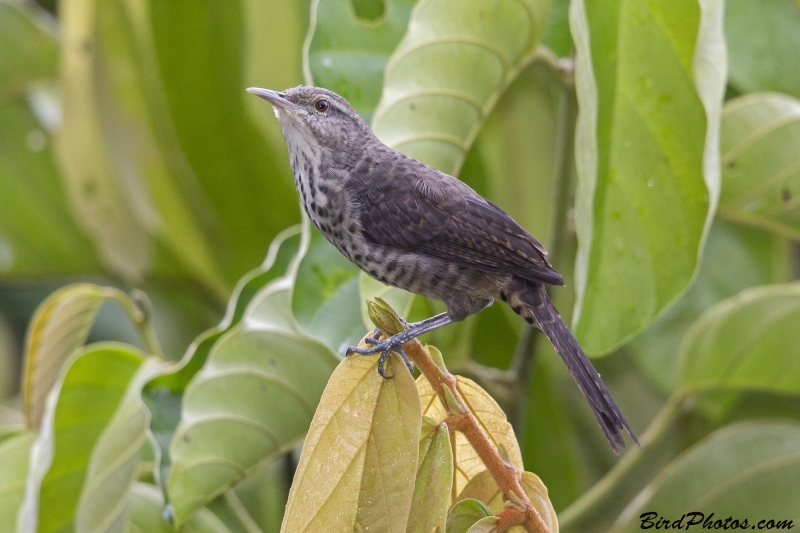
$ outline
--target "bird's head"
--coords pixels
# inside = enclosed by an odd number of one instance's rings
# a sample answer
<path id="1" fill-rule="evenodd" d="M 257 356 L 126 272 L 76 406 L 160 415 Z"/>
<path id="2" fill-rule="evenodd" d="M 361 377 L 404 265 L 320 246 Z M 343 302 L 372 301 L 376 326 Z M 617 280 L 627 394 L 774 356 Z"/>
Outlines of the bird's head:
<path id="1" fill-rule="evenodd" d="M 366 134 L 371 137 L 372 133 L 367 124 L 344 98 L 327 89 L 309 86 L 300 86 L 280 92 L 259 88 L 248 88 L 247 91 L 268 101 L 273 105 L 276 116 L 280 122 L 284 136 L 291 149 L 294 143 L 314 143 L 321 147 L 326 147 L 334 150 L 341 149 L 339 143 L 348 143 L 361 138 Z"/>

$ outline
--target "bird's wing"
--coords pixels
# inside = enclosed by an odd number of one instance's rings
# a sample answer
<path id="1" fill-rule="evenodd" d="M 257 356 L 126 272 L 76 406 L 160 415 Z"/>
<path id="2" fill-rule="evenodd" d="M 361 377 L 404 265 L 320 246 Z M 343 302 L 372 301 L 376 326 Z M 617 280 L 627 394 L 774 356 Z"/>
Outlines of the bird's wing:
<path id="1" fill-rule="evenodd" d="M 412 186 L 393 186 L 389 184 L 382 187 L 363 189 L 355 199 L 360 205 L 360 222 L 362 232 L 366 239 L 375 244 L 421 253 L 475 269 L 514 275 L 525 279 L 542 281 L 563 286 L 563 280 L 559 273 L 548 263 L 543 245 L 514 221 L 507 213 L 453 178 L 441 175 L 453 181 L 434 187 L 419 181 Z"/>

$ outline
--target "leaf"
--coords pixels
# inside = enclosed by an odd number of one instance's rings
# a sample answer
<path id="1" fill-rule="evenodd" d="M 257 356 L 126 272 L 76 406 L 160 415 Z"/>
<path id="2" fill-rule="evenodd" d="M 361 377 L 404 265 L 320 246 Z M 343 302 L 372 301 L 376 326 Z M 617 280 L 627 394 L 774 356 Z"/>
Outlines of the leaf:
<path id="1" fill-rule="evenodd" d="M 722 34 L 722 3 L 718 0 L 682 0 L 668 5 L 646 0 L 622 1 L 610 4 L 577 0 L 571 4 L 570 21 L 576 48 L 576 88 L 580 110 L 575 145 L 579 181 L 576 197 L 576 218 L 579 246 L 576 268 L 577 301 L 574 319 L 576 336 L 588 353 L 609 352 L 652 322 L 688 285 L 697 269 L 698 257 L 715 208 L 719 188 L 718 121 L 725 80 L 725 52 Z"/>
<path id="2" fill-rule="evenodd" d="M 485 503 L 492 514 L 499 514 L 505 507 L 505 501 L 499 487 L 489 472 L 485 470 L 472 478 L 459 495 L 457 499 L 468 499 L 477 500 Z M 523 472 L 521 476 L 521 486 L 551 533 L 558 533 L 559 529 L 556 513 L 550 501 L 547 488 L 538 476 L 529 472 Z M 507 530 L 513 533 L 522 533 L 526 531 L 520 525 Z"/>
<path id="3" fill-rule="evenodd" d="M 743 93 L 763 91 L 778 91 L 800 98 L 800 74 L 796 67 L 800 60 L 800 4 L 791 0 L 765 0 L 755 3 L 744 0 L 727 0 L 725 8 L 725 37 L 730 57 L 729 66 L 729 83 Z"/>
<path id="4" fill-rule="evenodd" d="M 0 164 L 0 279 L 10 279 L 62 274 L 82 274 L 98 272 L 100 266 L 90 241 L 78 228 L 71 214 L 54 156 L 50 131 L 52 117 L 48 117 L 46 112 L 39 110 L 39 118 L 34 110 L 38 108 L 24 99 L 18 98 L 4 104 L 0 103 Z M 39 90 L 31 94 L 30 102 L 38 102 L 42 108 L 52 107 L 54 103 L 49 93 Z M 2 6 L 15 5 L 1 2 L 0 9 L 15 9 Z M 7 20 L 1 16 L 1 26 Z"/>
<path id="5" fill-rule="evenodd" d="M 763 518 L 778 520 L 800 520 L 797 502 L 796 480 L 800 470 L 800 426 L 795 423 L 772 421 L 754 421 L 732 425 L 714 433 L 671 462 L 628 506 L 619 517 L 611 532 L 638 531 L 644 527 L 640 516 L 653 510 L 671 522 L 684 516 L 683 527 L 691 520 L 699 519 L 701 523 L 713 514 L 712 523 L 731 517 L 740 521 L 747 519 L 750 524 L 741 529 L 755 528 L 757 521 Z"/>
<path id="6" fill-rule="evenodd" d="M 142 397 L 152 415 L 150 428 L 161 451 L 157 468 L 157 479 L 160 485 L 165 486 L 171 464 L 170 445 L 181 416 L 181 404 L 185 388 L 193 377 L 204 365 L 212 348 L 224 333 L 240 323 L 250 302 L 257 296 L 258 292 L 274 280 L 283 275 L 297 253 L 300 245 L 300 226 L 294 226 L 280 233 L 270 246 L 263 264 L 240 279 L 231 296 L 226 313 L 219 325 L 201 334 L 189 347 L 181 360 L 172 371 L 154 379 L 145 386 Z"/>
<path id="7" fill-rule="evenodd" d="M 202 214 L 201 224 L 213 241 L 214 257 L 230 286 L 262 260 L 264 252 L 273 238 L 286 227 L 298 221 L 298 200 L 293 185 L 284 143 L 269 145 L 261 130 L 254 122 L 244 102 L 253 97 L 244 91 L 243 76 L 251 76 L 253 66 L 248 48 L 252 42 L 246 32 L 254 30 L 252 24 L 245 21 L 246 16 L 252 14 L 253 4 L 223 0 L 177 0 L 168 2 L 153 2 L 140 28 L 152 37 L 157 85 L 152 97 L 164 105 L 153 110 L 159 119 L 159 141 L 177 149 L 191 185 L 184 192 L 192 201 L 194 212 Z M 270 4 L 261 4 L 261 16 L 270 17 L 277 16 Z M 288 46 L 266 51 L 272 54 L 288 53 Z"/>
<path id="8" fill-rule="evenodd" d="M 419 460 L 408 522 L 406 529 L 406 533 L 429 533 L 437 529 L 442 533 L 446 532 L 447 513 L 453 476 L 453 457 L 448 427 L 444 423 L 437 425 L 429 418 L 423 420 L 422 438 L 419 447 Z"/>
<path id="9" fill-rule="evenodd" d="M 77 216 L 96 242 L 104 261 L 112 271 L 128 279 L 139 280 L 155 268 L 158 246 L 171 264 L 171 270 L 190 274 L 215 295 L 227 294 L 227 287 L 203 229 L 207 229 L 209 220 L 207 207 L 190 171 L 175 150 L 174 137 L 164 143 L 162 117 L 167 115 L 162 94 L 158 89 L 157 67 L 147 19 L 147 5 L 136 8 L 126 3 L 86 2 L 66 2 L 60 10 L 64 39 L 61 81 L 65 95 L 64 116 L 58 144 L 67 187 Z"/>
<path id="10" fill-rule="evenodd" d="M 457 376 L 457 389 L 461 395 L 465 404 L 472 412 L 494 446 L 503 446 L 508 451 L 512 465 L 520 471 L 524 470 L 519 447 L 512 427 L 507 421 L 504 413 L 491 396 L 473 381 L 461 376 Z M 454 494 L 459 494 L 470 480 L 486 468 L 472 446 L 461 433 L 455 433 L 453 446 L 455 466 Z M 423 414 L 436 421 L 443 420 L 447 414 L 438 397 L 425 377 L 421 376 L 416 380 Z"/>
<path id="11" fill-rule="evenodd" d="M 469 529 L 466 533 L 492 533 L 495 529 L 495 525 L 499 520 L 499 518 L 495 516 L 489 516 L 481 519 L 477 522 L 471 527 Z"/>
<path id="12" fill-rule="evenodd" d="M 163 373 L 166 364 L 156 357 L 145 360 L 131 380 L 124 397 L 94 445 L 87 469 L 75 518 L 75 530 L 82 533 L 125 532 L 129 521 L 129 502 L 132 488 L 138 477 L 143 447 L 147 446 L 149 435 L 150 413 L 141 398 L 141 392 L 144 385 L 155 376 Z"/>
<path id="13" fill-rule="evenodd" d="M 353 2 L 337 0 L 315 0 L 311 7 L 311 20 L 303 56 L 306 84 L 328 88 L 346 98 L 368 123 L 381 95 L 385 65 L 406 30 L 412 7 L 417 0 L 382 0 L 383 14 L 375 20 L 360 19 L 353 7 Z"/>
<path id="14" fill-rule="evenodd" d="M 290 493 L 281 532 L 343 531 L 348 530 L 405 532 L 414 488 L 414 479 L 409 475 L 416 471 L 420 432 L 420 408 L 414 381 L 397 355 L 390 356 L 388 372 L 394 375 L 394 379 L 384 379 L 376 372 L 377 357 L 352 356 L 347 358 L 338 366 L 326 387 L 305 442 Z"/>
<path id="15" fill-rule="evenodd" d="M 205 365 L 192 379 L 184 394 L 181 421 L 174 434 L 170 448 L 172 467 L 167 483 L 167 491 L 178 525 L 185 524 L 194 511 L 224 491 L 265 462 L 295 445 L 305 434 L 326 382 L 338 359 L 328 347 L 303 333 L 291 312 L 292 292 L 300 262 L 308 249 L 310 236 L 306 221 L 301 245 L 286 274 L 269 282 L 253 297 L 239 323 L 229 329 L 211 346 Z"/>
<path id="16" fill-rule="evenodd" d="M 680 349 L 681 385 L 684 392 L 719 388 L 769 391 L 775 393 L 800 394 L 800 362 L 793 347 L 800 345 L 800 331 L 797 327 L 800 316 L 800 284 L 784 284 L 749 289 L 712 307 L 697 320 L 686 334 Z"/>
<path id="17" fill-rule="evenodd" d="M 455 504 L 451 509 L 447 521 L 446 533 L 465 533 L 481 519 L 492 516 L 491 510 L 484 504 L 478 500 L 474 499 L 464 499 Z"/>
<path id="18" fill-rule="evenodd" d="M 174 533 L 175 529 L 163 516 L 164 500 L 163 496 L 156 486 L 140 483 L 135 483 L 132 490 L 130 510 L 131 522 L 131 533 Z M 228 529 L 209 509 L 200 509 L 196 514 L 181 530 L 186 533 L 228 533 Z"/>
<path id="19" fill-rule="evenodd" d="M 27 333 L 25 353 L 25 367 L 23 379 L 23 398 L 26 421 L 29 428 L 35 429 L 39 427 L 47 396 L 61 372 L 63 365 L 72 353 L 84 344 L 93 324 L 98 311 L 106 299 L 115 299 L 128 302 L 135 307 L 128 297 L 118 289 L 85 283 L 77 283 L 63 287 L 48 297 L 37 309 L 32 319 Z"/>
<path id="20" fill-rule="evenodd" d="M 85 348 L 74 355 L 71 362 L 62 373 L 62 379 L 49 395 L 39 435 L 33 445 L 31 463 L 33 469 L 29 472 L 25 497 L 19 520 L 19 533 L 49 533 L 75 527 L 76 510 L 94 461 L 103 460 L 92 456 L 99 439 L 109 438 L 102 435 L 128 391 L 131 381 L 145 360 L 145 355 L 134 348 L 117 343 L 99 343 Z"/>
<path id="21" fill-rule="evenodd" d="M 420 0 L 413 9 L 407 32 L 386 65 L 382 97 L 373 117 L 372 126 L 375 133 L 386 144 L 451 175 L 456 175 L 483 123 L 499 98 L 524 67 L 534 58 L 553 0 L 506 0 L 498 2 L 487 0 Z"/>
<path id="22" fill-rule="evenodd" d="M 538 60 L 522 70 L 504 93 L 487 118 L 458 177 L 484 196 L 504 208 L 518 222 L 546 245 L 552 245 L 552 220 L 557 199 L 557 181 L 556 172 L 569 173 L 569 161 L 572 156 L 559 147 L 559 135 L 563 135 L 559 128 L 569 129 L 575 118 L 563 106 L 572 104 L 563 101 L 565 94 L 562 86 L 553 76 L 549 68 Z M 557 168 L 562 162 L 559 157 L 565 159 L 564 168 Z"/>
<path id="23" fill-rule="evenodd" d="M 784 239 L 756 228 L 746 227 L 717 218 L 712 225 L 705 249 L 700 271 L 688 291 L 653 324 L 644 332 L 629 343 L 626 350 L 636 361 L 640 369 L 665 392 L 673 391 L 679 384 L 678 356 L 680 344 L 690 326 L 705 311 L 715 304 L 747 288 L 772 283 L 785 283 L 789 278 L 788 246 Z"/>
<path id="24" fill-rule="evenodd" d="M 380 298 L 383 300 L 402 317 L 408 317 L 415 298 L 414 294 L 404 290 L 386 285 L 370 277 L 366 273 L 361 272 L 358 279 L 359 285 L 359 293 L 361 316 L 361 322 L 368 330 L 372 330 L 375 326 L 369 316 L 368 307 L 367 302 Z"/>
<path id="25" fill-rule="evenodd" d="M 298 268 L 297 277 L 292 297 L 292 311 L 302 329 L 306 334 L 327 345 L 334 353 L 343 354 L 346 347 L 356 345 L 364 333 L 364 327 L 361 321 L 359 299 L 359 269 L 346 258 L 315 229 L 311 229 L 311 243 Z"/>
<path id="26" fill-rule="evenodd" d="M 720 202 L 720 215 L 735 221 L 766 229 L 793 239 L 800 239 L 800 212 L 796 199 L 800 194 L 800 157 L 797 152 L 800 147 L 800 101 L 787 96 L 773 93 L 758 93 L 727 101 L 723 115 L 721 144 L 723 168 L 723 186 Z"/>
<path id="27" fill-rule="evenodd" d="M 16 530 L 17 516 L 19 508 L 24 498 L 26 479 L 28 469 L 31 446 L 36 436 L 32 433 L 21 433 L 13 437 L 3 440 L 0 444 L 0 530 L 10 532 Z"/>
<path id="28" fill-rule="evenodd" d="M 58 46 L 53 24 L 48 14 L 34 2 L 1 0 L 0 5 L 0 47 L 4 52 L 0 60 L 0 106 L 27 91 L 31 82 L 38 79 L 55 77 L 57 69 Z"/>

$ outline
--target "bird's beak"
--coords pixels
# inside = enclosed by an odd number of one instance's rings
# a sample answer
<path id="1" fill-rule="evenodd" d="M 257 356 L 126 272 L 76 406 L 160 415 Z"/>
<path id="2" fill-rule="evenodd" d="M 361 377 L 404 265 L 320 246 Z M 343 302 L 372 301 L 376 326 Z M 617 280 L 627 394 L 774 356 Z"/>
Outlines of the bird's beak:
<path id="1" fill-rule="evenodd" d="M 246 89 L 246 91 L 268 101 L 275 106 L 288 110 L 296 107 L 294 103 L 286 99 L 284 94 L 276 91 L 262 88 L 251 87 Z"/>

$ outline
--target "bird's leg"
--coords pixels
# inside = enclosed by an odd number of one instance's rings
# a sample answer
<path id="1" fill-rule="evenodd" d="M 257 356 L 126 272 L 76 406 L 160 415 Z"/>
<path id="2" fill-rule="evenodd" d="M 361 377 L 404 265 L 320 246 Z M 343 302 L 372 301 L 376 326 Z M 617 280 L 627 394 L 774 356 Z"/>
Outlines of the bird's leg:
<path id="1" fill-rule="evenodd" d="M 410 372 L 413 370 L 413 366 L 405 353 L 402 349 L 402 345 L 424 333 L 428 332 L 451 323 L 453 321 L 446 312 L 416 323 L 409 324 L 407 329 L 381 341 L 377 339 L 379 332 L 376 328 L 376 333 L 371 337 L 366 337 L 365 342 L 373 345 L 367 348 L 349 347 L 346 352 L 346 356 L 354 353 L 365 355 L 381 354 L 378 363 L 378 371 L 381 376 L 388 379 L 393 376 L 386 376 L 384 368 L 386 359 L 391 351 L 397 352 L 403 359 Z"/>

